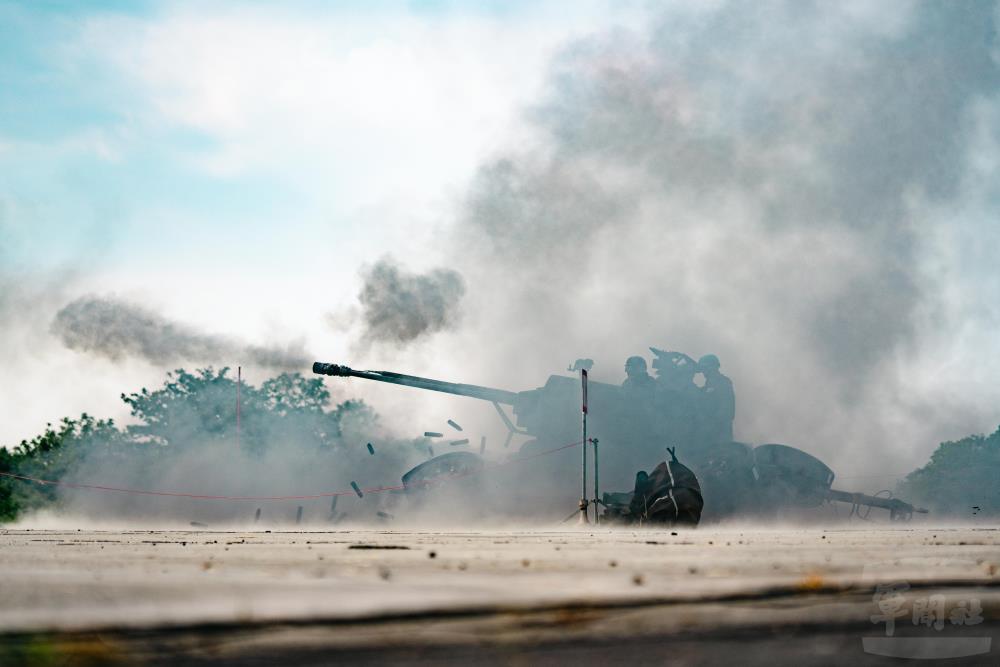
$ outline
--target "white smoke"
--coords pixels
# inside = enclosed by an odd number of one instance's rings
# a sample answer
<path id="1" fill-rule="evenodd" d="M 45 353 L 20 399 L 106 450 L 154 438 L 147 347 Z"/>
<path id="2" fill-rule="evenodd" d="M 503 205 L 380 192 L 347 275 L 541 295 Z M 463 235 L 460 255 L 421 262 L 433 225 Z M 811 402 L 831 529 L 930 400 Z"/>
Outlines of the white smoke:
<path id="1" fill-rule="evenodd" d="M 998 418 L 970 388 L 955 396 L 949 386 L 916 387 L 924 372 L 935 365 L 941 339 L 960 325 L 950 304 L 954 285 L 943 239 L 963 233 L 954 211 L 970 207 L 971 187 L 981 179 L 982 135 L 995 136 L 997 103 L 996 12 L 993 3 L 838 4 L 737 2 L 702 11 L 668 11 L 643 31 L 612 30 L 569 45 L 555 62 L 544 99 L 528 111 L 538 142 L 500 153 L 479 168 L 453 234 L 456 265 L 468 282 L 470 323 L 456 348 L 472 350 L 461 360 L 483 369 L 474 376 L 508 388 L 527 388 L 540 369 L 558 371 L 574 351 L 597 359 L 597 377 L 620 382 L 620 363 L 650 345 L 719 355 L 737 390 L 737 437 L 752 441 L 785 441 L 816 453 L 844 471 L 868 466 L 905 471 L 920 463 L 941 437 L 992 427 Z M 998 318 L 997 305 L 978 304 L 989 320 Z"/>

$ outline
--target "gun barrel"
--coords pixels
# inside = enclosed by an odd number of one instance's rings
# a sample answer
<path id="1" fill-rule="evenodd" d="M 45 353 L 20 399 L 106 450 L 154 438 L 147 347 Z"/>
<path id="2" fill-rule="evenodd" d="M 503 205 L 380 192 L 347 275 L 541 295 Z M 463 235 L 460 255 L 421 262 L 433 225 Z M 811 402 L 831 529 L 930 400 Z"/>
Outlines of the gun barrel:
<path id="1" fill-rule="evenodd" d="M 358 371 L 344 365 L 328 363 L 314 362 L 312 370 L 317 374 L 339 377 L 356 377 L 381 382 L 395 384 L 456 395 L 465 396 L 496 403 L 514 405 L 517 398 L 517 393 L 509 391 L 476 385 L 448 382 L 386 371 Z"/>

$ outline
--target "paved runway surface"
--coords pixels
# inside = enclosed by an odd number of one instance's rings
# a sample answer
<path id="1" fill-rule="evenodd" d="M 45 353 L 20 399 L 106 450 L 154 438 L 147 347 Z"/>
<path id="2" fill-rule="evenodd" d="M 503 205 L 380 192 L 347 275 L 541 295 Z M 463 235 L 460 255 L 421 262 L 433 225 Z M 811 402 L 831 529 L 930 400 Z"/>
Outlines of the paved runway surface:
<path id="1" fill-rule="evenodd" d="M 804 664 L 888 664 L 894 660 L 875 654 L 967 655 L 963 664 L 996 664 L 1000 651 L 1000 530 L 983 528 L 875 528 L 865 523 L 860 528 L 644 530 L 347 530 L 286 532 L 190 530 L 186 531 L 0 530 L 0 664 L 324 664 L 330 661 L 470 664 L 603 664 L 619 660 L 645 664 L 774 664 L 778 658 Z M 887 613 L 894 618 L 893 637 L 887 637 L 887 623 L 871 618 Z"/>

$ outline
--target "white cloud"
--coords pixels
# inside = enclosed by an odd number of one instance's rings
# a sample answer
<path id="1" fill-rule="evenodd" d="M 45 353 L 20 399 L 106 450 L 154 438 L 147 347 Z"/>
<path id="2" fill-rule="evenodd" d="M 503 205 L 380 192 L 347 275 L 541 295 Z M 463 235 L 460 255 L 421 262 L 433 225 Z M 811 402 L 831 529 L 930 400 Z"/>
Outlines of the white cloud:
<path id="1" fill-rule="evenodd" d="M 112 16 L 92 20 L 86 28 L 84 44 L 116 67 L 139 92 L 139 111 L 151 126 L 181 127 L 204 133 L 214 145 L 191 156 L 196 166 L 216 176 L 229 177 L 260 170 L 275 174 L 320 199 L 359 204 L 392 193 L 440 195 L 442 187 L 466 178 L 483 155 L 513 130 L 519 110 L 534 97 L 543 80 L 551 54 L 572 37 L 608 25 L 609 8 L 599 3 L 575 5 L 572 12 L 541 8 L 503 18 L 462 14 L 420 16 L 409 14 L 363 16 L 344 11 L 311 15 L 284 7 L 229 9 L 177 9 L 151 19 Z"/>

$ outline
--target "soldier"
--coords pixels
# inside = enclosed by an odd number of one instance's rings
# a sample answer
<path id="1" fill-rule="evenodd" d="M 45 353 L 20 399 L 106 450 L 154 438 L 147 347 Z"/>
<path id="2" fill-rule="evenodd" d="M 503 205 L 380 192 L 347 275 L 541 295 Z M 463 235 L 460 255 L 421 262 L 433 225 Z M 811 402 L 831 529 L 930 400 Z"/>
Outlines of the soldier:
<path id="1" fill-rule="evenodd" d="M 698 433 L 699 408 L 702 397 L 700 390 L 693 381 L 698 371 L 697 364 L 691 357 L 681 352 L 663 350 L 652 347 L 650 349 L 656 356 L 652 365 L 657 372 L 657 405 L 659 406 L 658 429 L 669 441 L 680 447 L 681 452 L 690 452 L 692 447 L 699 442 Z"/>
<path id="2" fill-rule="evenodd" d="M 645 359 L 639 356 L 631 356 L 626 361 L 625 366 L 626 378 L 622 385 L 623 389 L 637 391 L 650 391 L 654 386 L 654 380 L 648 373 Z"/>
<path id="3" fill-rule="evenodd" d="M 701 357 L 698 362 L 698 370 L 704 375 L 705 383 L 701 390 L 705 400 L 705 415 L 707 422 L 707 434 L 716 442 L 733 442 L 733 422 L 735 415 L 735 395 L 732 381 L 720 372 L 720 362 L 717 356 L 710 353 Z"/>

